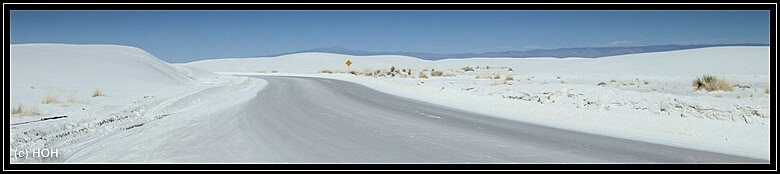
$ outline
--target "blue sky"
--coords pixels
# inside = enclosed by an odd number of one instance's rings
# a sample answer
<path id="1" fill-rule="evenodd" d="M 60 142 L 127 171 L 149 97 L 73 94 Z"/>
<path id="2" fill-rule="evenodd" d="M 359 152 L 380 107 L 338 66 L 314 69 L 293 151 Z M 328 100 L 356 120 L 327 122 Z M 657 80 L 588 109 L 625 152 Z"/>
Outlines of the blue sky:
<path id="1" fill-rule="evenodd" d="M 770 29 L 770 11 L 595 11 L 591 10 L 577 11 L 500 11 L 496 10 L 480 11 L 470 10 L 462 11 L 284 11 L 269 11 L 11 11 L 10 20 L 11 43 L 66 43 L 89 44 L 115 44 L 139 47 L 166 61 L 175 63 L 214 58 L 237 57 L 249 57 L 278 54 L 324 47 L 339 46 L 358 50 L 445 53 L 474 53 L 498 51 L 587 47 L 632 46 L 671 44 L 719 44 L 742 43 L 769 43 Z"/>

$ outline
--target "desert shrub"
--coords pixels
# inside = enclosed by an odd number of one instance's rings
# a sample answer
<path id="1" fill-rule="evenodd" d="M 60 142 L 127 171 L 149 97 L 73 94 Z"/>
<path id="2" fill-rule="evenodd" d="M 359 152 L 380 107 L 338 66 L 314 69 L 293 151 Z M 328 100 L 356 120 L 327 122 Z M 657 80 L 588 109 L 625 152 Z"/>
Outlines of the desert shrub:
<path id="1" fill-rule="evenodd" d="M 39 115 L 38 109 L 35 107 L 31 107 L 20 105 L 12 109 L 11 114 L 13 116 L 18 116 L 35 115 Z"/>
<path id="2" fill-rule="evenodd" d="M 333 71 L 331 70 L 322 70 L 320 71 L 319 72 L 319 73 L 328 74 L 333 74 Z"/>
<path id="3" fill-rule="evenodd" d="M 419 78 L 426 78 L 427 80 L 428 77 L 425 73 L 421 72 L 419 74 Z"/>
<path id="4" fill-rule="evenodd" d="M 442 71 L 438 71 L 432 70 L 431 72 L 431 76 L 435 76 L 433 77 L 438 76 L 442 76 L 443 74 L 443 72 Z"/>
<path id="5" fill-rule="evenodd" d="M 598 86 L 604 86 L 608 85 L 604 82 L 601 82 L 596 85 Z"/>
<path id="6" fill-rule="evenodd" d="M 42 104 L 50 104 L 57 103 L 59 102 L 58 97 L 52 92 L 50 91 L 46 92 L 46 93 L 42 102 Z"/>
<path id="7" fill-rule="evenodd" d="M 765 89 L 765 94 L 770 94 L 770 87 L 768 84 L 767 87 Z"/>
<path id="8" fill-rule="evenodd" d="M 514 76 L 508 75 L 505 76 L 505 81 L 513 81 L 514 80 L 513 77 Z"/>
<path id="9" fill-rule="evenodd" d="M 493 79 L 500 79 L 500 74 L 494 74 L 492 78 Z"/>
<path id="10" fill-rule="evenodd" d="M 650 82 L 648 80 L 644 80 L 643 83 L 644 85 L 648 85 Z"/>
<path id="11" fill-rule="evenodd" d="M 99 88 L 95 88 L 93 91 L 91 96 L 93 97 L 104 96 L 106 95 L 103 93 L 102 92 Z"/>
<path id="12" fill-rule="evenodd" d="M 472 71 L 473 73 L 474 69 L 472 67 L 468 66 L 465 67 L 461 69 L 465 71 L 467 71 L 465 72 Z"/>
<path id="13" fill-rule="evenodd" d="M 717 78 L 713 76 L 706 75 L 702 76 L 704 77 L 698 78 L 692 82 L 693 87 L 698 91 L 703 89 L 708 91 L 719 91 L 717 90 L 726 91 L 731 91 L 733 90 L 733 86 L 730 82 L 725 79 L 721 78 Z"/>
<path id="14" fill-rule="evenodd" d="M 67 102 L 67 103 L 71 104 L 76 103 L 76 100 L 74 95 L 72 94 L 68 97 Z"/>

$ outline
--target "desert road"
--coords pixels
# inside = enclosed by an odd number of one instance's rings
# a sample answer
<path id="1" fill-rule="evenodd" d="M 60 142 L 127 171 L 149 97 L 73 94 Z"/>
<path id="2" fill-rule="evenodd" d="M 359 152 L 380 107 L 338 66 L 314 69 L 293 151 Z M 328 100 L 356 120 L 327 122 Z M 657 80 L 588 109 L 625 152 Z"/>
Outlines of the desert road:
<path id="1" fill-rule="evenodd" d="M 115 138 L 100 148 L 92 148 L 83 154 L 71 157 L 65 162 L 167 162 L 260 163 L 768 163 L 763 160 L 596 135 L 565 130 L 501 119 L 434 104 L 404 98 L 379 92 L 355 83 L 328 79 L 301 77 L 269 76 L 252 76 L 267 81 L 267 86 L 253 98 L 236 109 L 206 116 L 183 119 L 177 126 L 150 126 L 133 134 Z M 112 143 L 135 148 L 110 148 Z"/>

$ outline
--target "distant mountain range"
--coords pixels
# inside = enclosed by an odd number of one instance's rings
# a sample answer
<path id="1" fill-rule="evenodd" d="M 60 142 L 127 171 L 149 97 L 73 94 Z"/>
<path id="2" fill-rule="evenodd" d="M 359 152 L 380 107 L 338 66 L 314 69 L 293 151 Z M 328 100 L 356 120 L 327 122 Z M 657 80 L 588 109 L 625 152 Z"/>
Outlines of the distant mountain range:
<path id="1" fill-rule="evenodd" d="M 457 58 L 464 58 L 483 57 L 487 58 L 502 57 L 517 58 L 540 57 L 544 57 L 565 58 L 570 57 L 594 58 L 630 54 L 654 52 L 679 50 L 712 47 L 727 46 L 769 46 L 769 44 L 761 44 L 750 43 L 746 44 L 722 44 L 700 45 L 659 45 L 645 46 L 623 47 L 592 47 L 570 48 L 548 49 L 540 49 L 524 51 L 507 51 L 497 52 L 475 53 L 442 54 L 418 52 L 375 52 L 356 50 L 337 46 L 333 47 L 320 48 L 270 56 L 268 57 L 290 54 L 312 52 L 332 53 L 359 56 L 384 55 L 400 55 L 414 57 L 429 60 L 433 60 Z"/>

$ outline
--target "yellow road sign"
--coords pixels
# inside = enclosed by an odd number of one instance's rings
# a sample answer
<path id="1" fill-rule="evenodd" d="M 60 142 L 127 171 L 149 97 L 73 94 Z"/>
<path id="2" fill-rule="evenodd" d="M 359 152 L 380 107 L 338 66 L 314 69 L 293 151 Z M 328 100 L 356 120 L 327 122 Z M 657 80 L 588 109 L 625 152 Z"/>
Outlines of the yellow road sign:
<path id="1" fill-rule="evenodd" d="M 348 59 L 346 62 L 346 64 L 348 67 L 351 66 L 352 63 L 351 60 Z"/>

